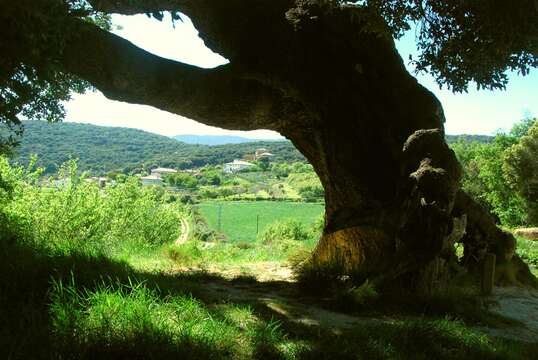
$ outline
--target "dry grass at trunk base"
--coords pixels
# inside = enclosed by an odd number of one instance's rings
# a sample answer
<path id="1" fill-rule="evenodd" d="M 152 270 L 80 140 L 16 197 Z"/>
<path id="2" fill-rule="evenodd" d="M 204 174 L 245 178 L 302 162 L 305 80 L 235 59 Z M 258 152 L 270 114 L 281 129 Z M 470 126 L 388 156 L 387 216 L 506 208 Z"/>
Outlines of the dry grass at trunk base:
<path id="1" fill-rule="evenodd" d="M 520 237 L 524 238 L 529 240 L 538 241 L 538 228 L 519 228 L 514 231 L 514 235 Z"/>

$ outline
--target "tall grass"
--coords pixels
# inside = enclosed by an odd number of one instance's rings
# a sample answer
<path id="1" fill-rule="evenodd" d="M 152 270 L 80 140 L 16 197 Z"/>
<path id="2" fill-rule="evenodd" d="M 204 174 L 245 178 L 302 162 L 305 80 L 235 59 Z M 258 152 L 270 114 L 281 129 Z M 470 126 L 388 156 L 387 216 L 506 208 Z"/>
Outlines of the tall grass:
<path id="1" fill-rule="evenodd" d="M 517 238 L 517 252 L 520 257 L 528 264 L 531 271 L 534 275 L 538 277 L 538 241 L 534 241 L 521 238 Z"/>
<path id="2" fill-rule="evenodd" d="M 266 226 L 264 231 L 260 233 L 255 241 L 246 242 L 232 241 L 219 241 L 208 243 L 195 238 L 187 243 L 179 245 L 170 245 L 166 247 L 166 252 L 171 259 L 177 263 L 182 265 L 203 267 L 209 264 L 218 265 L 264 262 L 274 262 L 287 263 L 296 261 L 298 255 L 302 258 L 308 255 L 315 246 L 321 233 L 319 218 L 309 228 L 298 221 L 289 219 L 284 221 L 277 221 Z"/>
<path id="3" fill-rule="evenodd" d="M 60 254 L 81 253 L 104 253 L 108 255 L 130 249 L 156 246 L 173 240 L 179 235 L 179 214 L 185 210 L 177 203 L 166 203 L 162 193 L 153 188 L 142 188 L 136 178 L 128 178 L 125 182 L 101 189 L 96 183 L 87 181 L 77 174 L 76 162 L 71 161 L 62 166 L 58 175 L 61 183 L 56 182 L 51 178 L 39 184 L 40 171 L 9 166 L 6 159 L 0 159 L 0 171 L 3 181 L 9 189 L 9 201 L 5 201 L 0 209 L 4 217 L 3 225 L 9 233 L 16 234 L 19 243 L 23 242 L 32 247 L 42 248 L 48 253 Z"/>
<path id="4" fill-rule="evenodd" d="M 58 176 L 62 183 L 40 179 L 40 169 L 11 166 L 5 158 L 0 157 L 0 358 L 27 358 L 52 357 L 56 336 L 51 330 L 51 317 L 47 294 L 52 290 L 50 279 L 62 279 L 72 272 L 78 278 L 81 289 L 93 287 L 95 283 L 108 276 L 123 280 L 134 271 L 125 261 L 133 253 L 140 252 L 157 251 L 161 245 L 173 241 L 179 234 L 179 217 L 185 210 L 180 204 L 168 203 L 162 193 L 154 189 L 142 188 L 137 179 L 131 178 L 124 183 L 102 189 L 78 175 L 75 161 L 63 166 Z M 67 311 L 65 315 L 76 316 L 76 312 Z"/>

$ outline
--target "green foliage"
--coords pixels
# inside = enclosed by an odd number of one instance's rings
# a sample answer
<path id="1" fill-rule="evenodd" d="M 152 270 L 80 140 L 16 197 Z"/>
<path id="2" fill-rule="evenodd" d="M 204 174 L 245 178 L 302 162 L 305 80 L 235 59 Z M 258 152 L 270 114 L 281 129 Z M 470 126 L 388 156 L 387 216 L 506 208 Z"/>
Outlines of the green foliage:
<path id="1" fill-rule="evenodd" d="M 79 169 L 100 175 L 113 171 L 126 174 L 146 172 L 149 168 L 162 167 L 181 169 L 199 168 L 208 165 L 219 165 L 255 152 L 258 147 L 270 148 L 275 161 L 305 161 L 303 157 L 289 141 L 259 142 L 213 146 L 186 144 L 167 137 L 133 129 L 97 126 L 88 124 L 66 123 L 49 124 L 41 121 L 24 121 L 25 135 L 20 139 L 21 143 L 15 150 L 14 160 L 26 165 L 30 160 L 33 153 L 40 157 L 37 165 L 45 169 L 45 174 L 54 174 L 58 169 L 60 164 L 72 158 L 78 159 Z M 218 169 L 212 168 L 214 173 Z"/>
<path id="2" fill-rule="evenodd" d="M 491 143 L 493 142 L 495 137 L 494 136 L 486 135 L 464 134 L 460 134 L 462 135 L 446 135 L 445 138 L 447 143 L 449 144 L 453 144 L 461 142 L 466 143 Z"/>
<path id="3" fill-rule="evenodd" d="M 463 167 L 464 173 L 462 184 L 464 190 L 472 196 L 487 209 L 499 218 L 501 224 L 511 227 L 527 224 L 528 212 L 525 207 L 524 199 L 518 192 L 514 190 L 509 179 L 508 165 L 504 159 L 512 148 L 517 148 L 516 144 L 520 141 L 519 137 L 529 129 L 529 120 L 524 120 L 520 123 L 515 125 L 510 134 L 498 133 L 492 143 L 481 143 L 474 141 L 469 142 L 463 138 L 451 145 Z"/>
<path id="4" fill-rule="evenodd" d="M 0 191 L 0 196 L 6 199 L 8 193 L 5 188 L 9 188 L 10 200 L 2 203 L 0 210 L 5 219 L 4 225 L 19 237 L 19 241 L 25 242 L 35 247 L 42 247 L 51 253 L 68 254 L 83 250 L 92 253 L 113 253 L 129 247 L 153 246 L 174 240 L 178 234 L 178 215 L 183 211 L 180 205 L 166 203 L 162 193 L 153 188 L 144 188 L 139 185 L 137 178 L 129 178 L 123 183 L 119 183 L 101 190 L 97 184 L 77 175 L 76 163 L 72 160 L 61 167 L 58 180 L 50 179 L 39 185 L 40 170 L 32 171 L 31 168 L 11 167 L 5 158 L 0 158 L 0 176 L 7 185 Z"/>
<path id="5" fill-rule="evenodd" d="M 256 162 L 256 163 L 258 167 L 261 171 L 268 171 L 271 165 L 269 158 L 265 157 L 257 161 Z"/>
<path id="6" fill-rule="evenodd" d="M 53 280 L 50 293 L 51 303 L 50 307 L 52 327 L 57 345 L 56 351 L 66 357 L 70 356 L 78 358 L 115 358 L 120 355 L 132 353 L 142 357 L 196 359 L 247 358 L 258 346 L 257 341 L 261 337 L 272 342 L 264 344 L 270 345 L 283 340 L 284 333 L 271 330 L 275 323 L 254 322 L 252 310 L 247 307 L 224 305 L 220 311 L 211 310 L 200 301 L 188 295 L 165 296 L 160 290 L 150 288 L 143 282 L 129 280 L 127 284 L 120 282 L 103 282 L 92 289 L 80 289 L 73 279 L 66 284 L 59 280 Z M 247 331 L 243 333 L 236 323 L 241 318 Z"/>
<path id="7" fill-rule="evenodd" d="M 26 1 L 4 2 L 0 3 L 0 20 L 2 36 L 0 40 L 0 52 L 2 56 L 0 63 L 0 154 L 5 153 L 12 146 L 18 143 L 18 137 L 22 134 L 23 128 L 21 118 L 54 122 L 62 120 L 65 115 L 64 102 L 71 99 L 71 92 L 81 93 L 91 88 L 90 84 L 69 74 L 61 69 L 58 57 L 62 51 L 68 32 L 59 25 L 64 17 L 71 16 L 92 23 L 105 29 L 110 29 L 111 25 L 110 16 L 95 12 L 85 0 L 69 0 L 50 2 L 41 0 L 30 3 Z M 28 10 L 29 6 L 34 12 Z"/>
<path id="8" fill-rule="evenodd" d="M 298 190 L 299 193 L 305 202 L 314 202 L 322 200 L 324 196 L 324 190 L 321 185 L 315 186 L 317 185 L 305 185 L 307 186 L 300 187 Z"/>
<path id="9" fill-rule="evenodd" d="M 304 201 L 311 202 L 319 201 L 323 200 L 324 194 L 324 190 L 320 181 L 317 175 L 312 171 L 308 172 L 292 173 L 287 177 L 287 182 L 292 188 L 296 189 L 299 194 Z"/>
<path id="10" fill-rule="evenodd" d="M 538 26 L 535 20 L 538 15 L 538 9 L 534 0 L 524 0 L 516 2 L 478 1 L 469 2 L 463 1 L 445 1 L 431 0 L 423 1 L 405 0 L 366 0 L 358 2 L 367 5 L 369 10 L 382 16 L 386 21 L 393 36 L 399 37 L 414 23 L 416 27 L 418 58 L 412 60 L 418 72 L 430 72 L 441 86 L 445 85 L 455 91 L 466 91 L 469 83 L 474 81 L 478 88 L 492 89 L 505 87 L 508 81 L 507 70 L 516 71 L 524 75 L 538 65 L 535 39 L 538 34 Z M 380 26 L 382 32 L 387 26 Z M 504 29 L 511 29 L 508 35 Z M 500 14 L 510 14 L 510 16 L 500 16 Z"/>
<path id="11" fill-rule="evenodd" d="M 287 219 L 289 220 L 275 222 L 266 227 L 259 237 L 262 242 L 266 244 L 278 243 L 280 241 L 304 241 L 308 239 L 310 234 L 307 230 L 302 223 L 294 219 Z"/>
<path id="12" fill-rule="evenodd" d="M 221 232 L 229 239 L 234 242 L 243 242 L 247 243 L 256 241 L 257 235 L 257 228 L 259 234 L 264 232 L 267 226 L 278 221 L 285 221 L 291 218 L 295 219 L 301 223 L 306 227 L 310 227 L 320 216 L 324 210 L 323 204 L 311 203 L 283 202 L 263 201 L 248 202 L 242 201 L 227 202 L 220 201 L 213 202 L 205 202 L 198 205 L 199 212 L 206 219 L 208 224 L 214 229 Z"/>
<path id="13" fill-rule="evenodd" d="M 528 216 L 527 221 L 529 224 L 538 225 L 538 122 L 531 120 L 523 124 L 522 129 L 515 129 L 515 132 L 523 135 L 518 142 L 507 149 L 504 154 L 503 161 L 503 169 L 507 180 L 512 189 L 520 195 L 524 202 L 526 211 Z"/>
<path id="14" fill-rule="evenodd" d="M 212 287 L 241 291 L 235 282 L 202 273 L 190 274 L 179 272 L 170 273 L 171 263 L 160 259 L 166 255 L 179 264 L 213 265 L 220 262 L 284 261 L 291 250 L 259 242 L 252 247 L 220 242 L 211 247 L 200 241 L 191 241 L 178 246 L 169 243 L 177 236 L 178 216 L 186 211 L 181 206 L 167 203 L 162 192 L 140 187 L 135 178 L 126 178 L 124 183 L 102 189 L 77 174 L 74 161 L 63 167 L 60 176 L 62 183 L 40 182 L 39 171 L 9 165 L 5 158 L 0 158 L 0 257 L 0 358 L 12 359 L 107 359 L 130 358 L 187 359 L 330 359 L 338 358 L 421 359 L 512 359 L 533 358 L 537 346 L 488 338 L 460 321 L 443 318 L 434 319 L 423 316 L 415 320 L 391 315 L 391 321 L 364 321 L 335 333 L 335 327 L 322 324 L 314 326 L 291 320 L 271 306 L 260 306 L 259 299 L 223 300 L 221 296 L 207 290 Z M 305 215 L 316 206 L 319 214 L 321 205 L 288 203 L 287 215 L 304 216 L 319 231 L 322 218 L 313 214 Z M 370 303 L 375 296 L 375 289 L 366 286 L 348 292 L 361 304 Z M 146 261 L 164 261 L 141 271 L 133 254 L 145 249 L 153 249 L 140 255 Z M 305 253 L 316 244 L 311 239 L 291 242 Z M 266 291 L 279 290 L 272 285 L 255 282 L 255 289 Z M 60 234 L 46 233 L 42 224 L 55 227 Z M 420 303 L 419 314 L 432 303 Z M 281 214 L 284 208 L 276 208 L 273 215 Z M 83 218 L 95 212 L 93 219 Z M 293 225 L 303 230 L 307 225 Z M 244 213 L 254 209 L 246 207 Z"/>
<path id="15" fill-rule="evenodd" d="M 186 189 L 193 190 L 197 188 L 198 184 L 198 180 L 194 177 L 188 174 L 184 173 L 178 173 L 166 175 L 164 180 L 171 186 L 176 187 L 179 189 Z"/>
<path id="16" fill-rule="evenodd" d="M 535 273 L 538 269 L 538 241 L 534 241 L 525 239 L 518 236 L 517 241 L 517 252 L 520 257 L 526 262 L 530 265 L 531 269 L 534 269 Z"/>

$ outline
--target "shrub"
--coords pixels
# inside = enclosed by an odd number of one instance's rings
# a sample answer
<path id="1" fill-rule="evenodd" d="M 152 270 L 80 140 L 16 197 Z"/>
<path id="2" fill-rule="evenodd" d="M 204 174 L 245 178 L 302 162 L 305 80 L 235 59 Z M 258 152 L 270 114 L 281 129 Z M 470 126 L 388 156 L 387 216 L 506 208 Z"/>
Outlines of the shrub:
<path id="1" fill-rule="evenodd" d="M 271 244 L 277 242 L 288 240 L 297 241 L 304 241 L 309 238 L 309 234 L 302 223 L 294 219 L 290 219 L 286 221 L 279 221 L 272 224 L 267 227 L 260 236 L 260 240 L 265 244 Z"/>
<path id="2" fill-rule="evenodd" d="M 62 166 L 58 175 L 61 182 L 50 179 L 42 185 L 38 183 L 40 172 L 18 167 L 11 167 L 5 158 L 0 158 L 0 172 L 10 191 L 10 201 L 2 201 L 1 209 L 3 226 L 15 230 L 19 240 L 35 247 L 41 247 L 53 252 L 67 254 L 86 250 L 90 253 L 111 252 L 134 245 L 151 246 L 162 244 L 176 238 L 179 232 L 178 217 L 183 210 L 180 204 L 174 203 L 167 204 L 164 196 L 158 189 L 141 187 L 135 177 L 126 178 L 126 182 L 102 189 L 95 183 L 86 181 L 84 177 L 77 175 L 77 166 L 75 161 L 71 161 Z M 7 198 L 5 189 L 0 196 Z"/>

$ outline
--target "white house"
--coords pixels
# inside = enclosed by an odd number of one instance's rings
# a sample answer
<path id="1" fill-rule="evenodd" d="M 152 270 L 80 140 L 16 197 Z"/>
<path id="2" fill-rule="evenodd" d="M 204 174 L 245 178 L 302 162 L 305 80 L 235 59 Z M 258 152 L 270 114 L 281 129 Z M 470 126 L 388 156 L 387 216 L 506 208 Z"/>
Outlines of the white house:
<path id="1" fill-rule="evenodd" d="M 161 185 L 162 183 L 162 178 L 157 174 L 153 174 L 153 173 L 150 175 L 141 177 L 140 179 L 141 181 L 143 186 L 154 185 Z"/>
<path id="2" fill-rule="evenodd" d="M 161 177 L 162 175 L 173 174 L 177 173 L 178 171 L 174 169 L 166 168 L 160 168 L 160 167 L 151 170 L 151 175 L 153 175 Z"/>
<path id="3" fill-rule="evenodd" d="M 235 173 L 237 172 L 248 168 L 254 166 L 254 164 L 245 161 L 239 160 L 238 161 L 237 159 L 232 162 L 224 164 L 223 171 L 223 172 L 228 173 Z"/>

